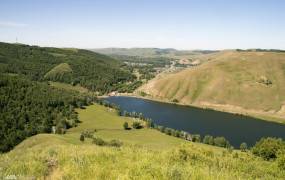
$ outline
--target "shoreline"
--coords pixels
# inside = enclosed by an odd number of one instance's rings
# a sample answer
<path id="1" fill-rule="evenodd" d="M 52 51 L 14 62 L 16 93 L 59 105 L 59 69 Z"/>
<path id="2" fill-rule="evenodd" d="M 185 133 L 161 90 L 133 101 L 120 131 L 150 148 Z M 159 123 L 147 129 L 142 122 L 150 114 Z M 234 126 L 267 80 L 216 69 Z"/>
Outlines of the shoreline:
<path id="1" fill-rule="evenodd" d="M 271 116 L 267 114 L 260 112 L 255 112 L 257 113 L 251 112 L 242 112 L 237 110 L 235 111 L 234 109 L 230 110 L 228 110 L 221 108 L 211 106 L 203 105 L 190 104 L 180 103 L 179 102 L 177 103 L 165 100 L 158 98 L 146 96 L 142 96 L 132 93 L 119 93 L 116 95 L 112 95 L 115 97 L 122 96 L 127 97 L 131 97 L 148 100 L 164 103 L 165 103 L 189 107 L 204 109 L 216 111 L 233 114 L 243 116 L 251 117 L 256 119 L 280 124 L 285 125 L 285 118 L 283 119 L 280 117 Z M 108 95 L 104 95 L 97 98 L 104 98 L 113 97 L 109 95 Z"/>

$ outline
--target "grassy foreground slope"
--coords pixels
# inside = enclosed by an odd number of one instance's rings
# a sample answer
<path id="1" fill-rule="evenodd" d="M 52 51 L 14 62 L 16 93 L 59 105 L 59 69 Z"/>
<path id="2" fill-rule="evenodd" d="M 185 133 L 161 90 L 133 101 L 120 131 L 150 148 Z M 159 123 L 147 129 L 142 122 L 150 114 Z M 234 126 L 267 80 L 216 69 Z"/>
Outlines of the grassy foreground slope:
<path id="1" fill-rule="evenodd" d="M 257 115 L 266 118 L 270 117 L 277 121 L 284 122 L 285 110 L 285 53 L 269 52 L 248 52 L 226 51 L 217 54 L 211 57 L 211 61 L 200 66 L 191 68 L 174 74 L 166 75 L 162 77 L 154 79 L 137 91 L 143 91 L 155 98 L 171 101 L 175 99 L 184 104 L 208 107 L 238 113 Z"/>
<path id="2" fill-rule="evenodd" d="M 276 162 L 265 161 L 250 154 L 250 153 L 237 151 L 231 152 L 224 149 L 195 143 L 187 142 L 180 139 L 162 134 L 155 130 L 149 129 L 131 130 L 127 131 L 122 129 L 122 122 L 132 120 L 129 118 L 118 117 L 114 111 L 98 105 L 92 105 L 83 110 L 79 110 L 79 117 L 82 122 L 78 127 L 71 129 L 64 135 L 40 134 L 27 139 L 17 146 L 15 149 L 8 153 L 0 155 L 0 178 L 11 177 L 46 179 L 281 179 L 285 177 L 285 171 L 278 169 Z M 106 139 L 117 139 L 124 142 L 123 146 L 119 148 L 93 145 L 90 141 L 79 142 L 79 133 L 86 128 L 90 129 L 95 128 L 98 130 L 94 135 Z"/>

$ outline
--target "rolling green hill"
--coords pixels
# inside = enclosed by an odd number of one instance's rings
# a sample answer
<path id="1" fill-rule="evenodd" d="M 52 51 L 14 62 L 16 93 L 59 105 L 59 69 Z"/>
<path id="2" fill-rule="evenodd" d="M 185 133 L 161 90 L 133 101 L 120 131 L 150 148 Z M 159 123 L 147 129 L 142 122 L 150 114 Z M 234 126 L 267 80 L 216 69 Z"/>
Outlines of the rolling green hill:
<path id="1" fill-rule="evenodd" d="M 137 90 L 142 91 L 150 95 L 149 97 L 169 101 L 177 101 L 182 104 L 199 106 L 212 108 L 220 110 L 251 115 L 260 117 L 264 119 L 269 119 L 285 123 L 285 53 L 279 52 L 234 51 L 224 51 L 211 56 L 211 61 L 196 67 L 190 68 L 177 73 L 157 77 L 142 87 Z"/>
<path id="2" fill-rule="evenodd" d="M 2 179 L 11 177 L 37 179 L 149 179 L 247 179 L 283 179 L 285 175 L 285 171 L 278 166 L 278 161 L 267 161 L 255 156 L 248 151 L 242 152 L 238 150 L 230 151 L 225 149 L 197 143 L 189 142 L 181 139 L 166 135 L 152 129 L 140 129 L 124 130 L 122 125 L 124 121 L 132 122 L 132 118 L 119 117 L 114 110 L 97 105 L 93 105 L 83 109 L 78 110 L 80 123 L 79 126 L 68 130 L 66 134 L 62 135 L 48 134 L 41 134 L 28 138 L 8 153 L 0 154 L 0 178 Z M 86 138 L 83 142 L 79 140 L 80 134 L 84 129 L 97 129 L 94 135 L 105 140 L 116 139 L 123 142 L 122 147 L 99 146 L 92 143 L 91 139 Z"/>
<path id="3" fill-rule="evenodd" d="M 117 89 L 127 82 L 134 81 L 135 77 L 131 72 L 124 67 L 123 63 L 108 56 L 85 50 L 79 49 L 69 49 L 49 48 L 16 44 L 0 43 L 0 73 L 11 73 L 23 75 L 33 80 L 40 81 L 48 80 L 62 82 L 75 85 L 78 84 L 93 91 L 97 91 L 101 93 L 109 92 Z"/>

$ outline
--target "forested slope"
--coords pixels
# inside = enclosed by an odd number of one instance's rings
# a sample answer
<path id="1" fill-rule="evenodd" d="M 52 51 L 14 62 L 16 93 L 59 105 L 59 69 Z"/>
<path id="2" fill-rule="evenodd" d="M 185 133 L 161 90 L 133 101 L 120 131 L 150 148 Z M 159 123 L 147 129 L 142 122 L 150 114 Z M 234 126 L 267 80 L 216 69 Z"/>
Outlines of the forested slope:
<path id="1" fill-rule="evenodd" d="M 85 50 L 77 49 L 69 49 L 47 48 L 17 44 L 0 43 L 0 73 L 14 73 L 26 76 L 32 80 L 41 81 L 47 80 L 56 81 L 73 84 L 74 85 L 78 84 L 91 90 L 103 93 L 109 92 L 117 89 L 127 82 L 135 80 L 135 76 L 125 68 L 123 68 L 123 63 L 104 55 Z"/>
<path id="2" fill-rule="evenodd" d="M 0 151 L 7 151 L 27 137 L 40 133 L 48 133 L 52 131 L 52 126 L 54 126 L 56 133 L 64 133 L 66 128 L 75 126 L 78 122 L 77 114 L 75 113 L 74 108 L 89 104 L 92 99 L 79 94 L 75 92 L 60 90 L 52 87 L 44 83 L 34 82 L 19 76 L 10 76 L 1 74 L 0 79 Z"/>

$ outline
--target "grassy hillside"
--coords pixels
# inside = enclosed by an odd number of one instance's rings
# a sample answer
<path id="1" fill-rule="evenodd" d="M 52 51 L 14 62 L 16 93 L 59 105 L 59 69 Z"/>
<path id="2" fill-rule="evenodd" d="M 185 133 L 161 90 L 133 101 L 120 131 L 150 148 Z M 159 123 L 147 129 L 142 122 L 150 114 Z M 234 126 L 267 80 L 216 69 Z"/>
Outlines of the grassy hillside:
<path id="1" fill-rule="evenodd" d="M 23 75 L 33 80 L 40 81 L 48 80 L 53 81 L 62 82 L 75 85 L 79 84 L 81 86 L 93 91 L 97 91 L 103 93 L 112 91 L 117 89 L 126 83 L 135 80 L 135 76 L 131 74 L 131 72 L 124 67 L 123 63 L 108 56 L 85 50 L 79 49 L 69 49 L 49 48 L 16 44 L 0 43 L 0 73 L 13 73 Z"/>
<path id="2" fill-rule="evenodd" d="M 57 79 L 61 81 L 65 81 L 63 80 L 70 81 L 72 78 L 72 68 L 68 65 L 70 64 L 64 63 L 62 63 L 56 66 L 44 75 L 44 78 L 47 79 Z"/>
<path id="3" fill-rule="evenodd" d="M 131 119 L 117 116 L 115 111 L 98 105 L 93 105 L 83 109 L 78 110 L 79 118 L 82 122 L 78 127 L 68 130 L 65 135 L 40 134 L 27 139 L 10 152 L 5 154 L 0 155 L 0 165 L 1 169 L 0 174 L 1 178 L 14 176 L 23 178 L 52 179 L 143 179 L 281 179 L 285 177 L 285 171 L 279 168 L 275 161 L 266 161 L 254 156 L 250 153 L 237 151 L 231 152 L 225 149 L 196 143 L 189 142 L 163 134 L 151 129 L 127 130 L 123 130 L 122 123 L 126 121 L 132 121 Z M 97 146 L 88 140 L 82 142 L 78 139 L 81 131 L 87 128 L 92 129 L 96 128 L 95 136 L 108 140 L 113 139 L 119 140 L 123 142 L 123 146 L 119 147 Z"/>
<path id="4" fill-rule="evenodd" d="M 207 107 L 234 112 L 254 114 L 265 118 L 272 117 L 279 121 L 285 122 L 284 116 L 285 114 L 285 53 L 271 52 L 248 52 L 226 51 L 211 56 L 211 61 L 200 66 L 192 68 L 176 73 L 157 78 L 151 81 L 146 85 L 140 88 L 138 91 L 143 91 L 155 98 L 171 101 L 175 99 L 181 103 Z"/>

